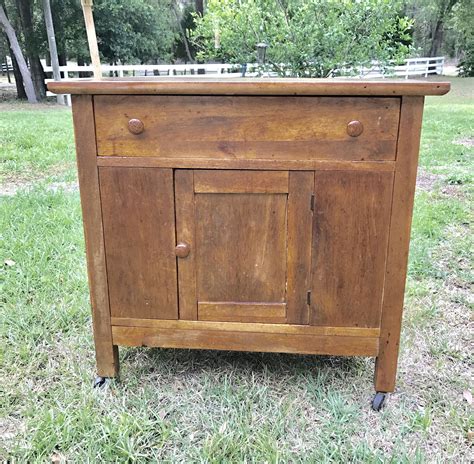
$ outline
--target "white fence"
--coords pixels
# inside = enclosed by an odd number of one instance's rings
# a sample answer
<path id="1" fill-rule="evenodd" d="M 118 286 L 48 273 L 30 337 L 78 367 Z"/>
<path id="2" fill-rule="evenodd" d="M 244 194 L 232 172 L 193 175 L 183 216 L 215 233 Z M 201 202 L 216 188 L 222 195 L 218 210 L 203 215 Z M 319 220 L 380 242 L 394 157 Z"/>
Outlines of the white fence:
<path id="1" fill-rule="evenodd" d="M 424 58 L 412 58 L 404 60 L 405 64 L 384 69 L 379 66 L 378 63 L 374 63 L 373 67 L 369 68 L 364 68 L 359 72 L 359 77 L 368 78 L 404 77 L 406 80 L 410 77 L 418 77 L 422 76 L 427 77 L 432 74 L 443 75 L 445 57 L 432 57 L 428 58 Z"/>
<path id="2" fill-rule="evenodd" d="M 197 78 L 212 76 L 222 78 L 229 78 L 241 76 L 243 70 L 241 65 L 233 64 L 171 64 L 167 65 L 101 65 L 102 73 L 108 76 L 125 77 L 134 76 L 149 77 L 180 75 L 185 75 Z M 362 68 L 357 70 L 357 77 L 348 69 L 337 72 L 334 76 L 344 74 L 348 77 L 359 78 L 378 78 L 397 77 L 407 79 L 411 77 L 427 76 L 433 74 L 443 74 L 444 62 L 444 57 L 425 57 L 423 58 L 411 58 L 406 60 L 404 65 L 383 68 L 376 62 L 369 68 Z M 67 65 L 59 67 L 64 80 L 79 78 L 80 73 L 92 73 L 92 66 Z M 256 76 L 258 64 L 245 64 L 245 76 Z M 44 66 L 44 72 L 52 74 L 52 67 Z M 52 95 L 49 91 L 47 95 Z"/>

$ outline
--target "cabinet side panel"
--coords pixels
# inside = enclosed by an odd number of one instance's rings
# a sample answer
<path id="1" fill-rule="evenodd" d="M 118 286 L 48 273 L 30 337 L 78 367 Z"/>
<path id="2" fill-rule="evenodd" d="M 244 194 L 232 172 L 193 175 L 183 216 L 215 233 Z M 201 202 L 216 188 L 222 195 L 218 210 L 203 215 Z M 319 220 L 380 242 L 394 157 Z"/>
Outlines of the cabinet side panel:
<path id="1" fill-rule="evenodd" d="M 387 261 L 385 286 L 383 300 L 380 343 L 380 351 L 376 362 L 375 385 L 377 391 L 389 392 L 394 390 L 397 366 L 407 267 L 411 226 L 418 160 L 424 97 L 403 97 L 402 101 L 397 159 L 394 184 L 390 232 Z"/>
<path id="2" fill-rule="evenodd" d="M 94 114 L 92 96 L 85 95 L 81 96 L 73 96 L 72 103 L 79 180 L 86 250 L 94 335 L 98 376 L 113 377 L 118 373 L 118 353 L 112 342 L 112 333 L 111 328 L 103 231 L 98 174 L 98 169 L 96 164 L 97 156 L 95 137 Z"/>
<path id="3" fill-rule="evenodd" d="M 378 327 L 380 323 L 382 298 L 389 227 L 391 197 L 393 182 L 393 172 L 373 172 L 327 171 L 315 173 L 315 203 L 314 212 L 312 298 L 310 320 L 310 325 L 368 327 Z"/>
<path id="4" fill-rule="evenodd" d="M 99 172 L 104 226 L 107 268 L 111 314 L 116 317 L 135 317 L 169 319 L 178 319 L 175 243 L 175 232 L 173 178 L 172 169 L 140 168 L 100 168 Z"/>

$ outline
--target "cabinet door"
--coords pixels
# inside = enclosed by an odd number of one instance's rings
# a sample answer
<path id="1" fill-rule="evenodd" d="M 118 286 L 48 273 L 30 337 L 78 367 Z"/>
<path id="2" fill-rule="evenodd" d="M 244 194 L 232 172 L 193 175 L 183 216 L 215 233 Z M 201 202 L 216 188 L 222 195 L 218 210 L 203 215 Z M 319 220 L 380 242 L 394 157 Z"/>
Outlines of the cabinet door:
<path id="1" fill-rule="evenodd" d="M 309 310 L 307 296 L 310 275 L 311 229 L 312 218 L 311 201 L 314 179 L 314 174 L 310 172 L 203 170 L 176 170 L 175 175 L 177 241 L 186 251 L 178 261 L 180 319 L 218 321 L 308 324 Z"/>
<path id="2" fill-rule="evenodd" d="M 315 203 L 312 260 L 312 299 L 310 321 L 310 325 L 361 327 L 376 327 L 380 325 L 381 309 L 388 239 L 393 177 L 392 172 L 337 171 L 315 172 Z"/>
<path id="3" fill-rule="evenodd" d="M 173 173 L 171 169 L 115 167 L 100 167 L 99 173 L 109 294 L 111 315 L 115 317 L 178 319 L 176 262 L 175 251 L 175 231 Z"/>

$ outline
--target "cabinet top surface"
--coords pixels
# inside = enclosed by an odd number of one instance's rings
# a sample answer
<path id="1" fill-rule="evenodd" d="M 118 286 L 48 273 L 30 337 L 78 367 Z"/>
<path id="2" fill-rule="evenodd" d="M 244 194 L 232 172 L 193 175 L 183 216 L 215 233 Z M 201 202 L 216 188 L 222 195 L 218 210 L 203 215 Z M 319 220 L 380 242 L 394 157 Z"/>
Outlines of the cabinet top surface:
<path id="1" fill-rule="evenodd" d="M 55 93 L 80 94 L 158 94 L 223 95 L 315 95 L 387 96 L 420 95 L 443 95 L 450 91 L 450 82 L 403 80 L 388 80 L 323 79 L 301 78 L 297 79 L 283 78 L 237 78 L 161 77 L 154 78 L 146 77 L 144 78 L 115 78 L 98 80 L 88 79 L 66 80 L 48 83 L 48 89 Z"/>

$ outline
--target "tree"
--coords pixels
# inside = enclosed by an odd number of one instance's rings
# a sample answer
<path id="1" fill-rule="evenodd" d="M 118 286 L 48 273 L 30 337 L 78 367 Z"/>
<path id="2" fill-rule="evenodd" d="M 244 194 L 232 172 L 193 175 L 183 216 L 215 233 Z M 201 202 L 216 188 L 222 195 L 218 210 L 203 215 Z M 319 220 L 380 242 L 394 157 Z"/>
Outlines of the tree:
<path id="1" fill-rule="evenodd" d="M 37 100 L 31 76 L 19 44 L 15 31 L 12 26 L 6 15 L 3 5 L 0 3 L 0 22 L 8 38 L 12 50 L 21 73 L 27 98 L 30 103 L 37 103 Z"/>
<path id="2" fill-rule="evenodd" d="M 459 75 L 463 77 L 474 77 L 474 0 L 461 0 L 456 6 L 454 10 L 453 24 L 453 28 L 456 32 L 456 44 L 461 53 L 461 59 L 458 66 L 459 68 Z"/>
<path id="3" fill-rule="evenodd" d="M 371 65 L 373 60 L 386 64 L 393 60 L 398 61 L 405 57 L 409 50 L 411 21 L 399 15 L 400 5 L 396 2 L 385 0 L 345 1 L 317 0 L 209 0 L 204 17 L 195 16 L 197 25 L 193 39 L 199 48 L 198 59 L 220 59 L 228 62 L 239 63 L 256 61 L 255 49 L 258 42 L 268 43 L 267 58 L 268 67 L 282 76 L 324 77 L 340 72 L 341 68 L 355 72 L 358 67 Z"/>
<path id="4" fill-rule="evenodd" d="M 4 63 L 8 64 L 8 58 L 6 57 L 11 57 L 12 53 L 9 44 L 8 38 L 4 32 L 0 34 L 0 64 Z M 10 70 L 9 66 L 7 66 L 7 70 L 6 68 L 8 78 L 8 82 L 11 83 Z M 2 27 L 0 27 L 0 31 L 4 31 Z"/>
<path id="5" fill-rule="evenodd" d="M 39 39 L 38 41 L 38 34 L 33 21 L 33 3 L 29 0 L 16 0 L 16 4 L 22 31 L 23 33 L 23 39 L 26 55 L 29 62 L 31 75 L 37 99 L 40 100 L 46 97 L 45 75 L 39 56 L 41 51 L 41 44 Z"/>
<path id="6" fill-rule="evenodd" d="M 10 45 L 9 40 L 5 33 L 5 40 L 8 46 L 8 53 L 11 58 L 15 83 L 17 92 L 17 99 L 27 100 L 27 96 L 25 90 L 22 75 L 19 66 L 15 57 L 15 54 Z M 5 2 L 5 0 L 0 0 L 0 4 L 3 8 L 6 16 L 10 23 L 14 31 L 20 31 L 19 25 L 15 20 L 15 16 L 12 17 L 8 14 Z M 19 43 L 18 35 L 17 33 L 17 40 Z"/>
<path id="7" fill-rule="evenodd" d="M 458 1 L 459 0 L 440 0 L 436 2 L 436 18 L 432 32 L 431 37 L 431 46 L 429 52 L 429 56 L 439 56 L 443 42 L 444 36 L 444 30 L 445 24 L 449 18 L 453 8 Z"/>
<path id="8" fill-rule="evenodd" d="M 171 6 L 171 0 L 94 0 L 94 16 L 100 51 L 103 58 L 110 63 L 145 62 L 159 58 L 169 60 L 171 56 L 171 52 L 176 36 L 173 26 L 173 14 Z"/>
<path id="9" fill-rule="evenodd" d="M 438 56 L 446 53 L 451 54 L 454 52 L 454 43 L 456 39 L 457 33 L 452 27 L 453 13 L 457 4 L 465 0 L 408 0 L 405 9 L 405 13 L 414 20 L 414 45 L 422 56 Z"/>
<path id="10" fill-rule="evenodd" d="M 100 53 L 103 61 L 110 63 L 132 63 L 171 59 L 174 43 L 178 35 L 178 30 L 172 4 L 176 0 L 94 0 L 94 18 Z M 85 64 L 90 62 L 87 40 L 80 0 L 51 0 L 53 19 L 55 25 L 58 50 L 60 61 L 66 57 L 75 60 L 80 64 Z"/>
<path id="11" fill-rule="evenodd" d="M 195 11 L 191 5 L 186 5 L 181 12 L 178 4 L 178 0 L 173 0 L 172 5 L 180 35 L 176 42 L 175 57 L 184 59 L 187 61 L 194 62 L 195 53 L 196 51 L 194 45 L 191 41 L 190 35 L 195 27 L 194 17 Z"/>
<path id="12" fill-rule="evenodd" d="M 204 14 L 204 0 L 195 0 L 195 11 L 196 11 L 198 15 L 203 16 Z"/>

